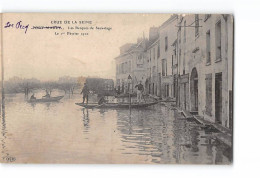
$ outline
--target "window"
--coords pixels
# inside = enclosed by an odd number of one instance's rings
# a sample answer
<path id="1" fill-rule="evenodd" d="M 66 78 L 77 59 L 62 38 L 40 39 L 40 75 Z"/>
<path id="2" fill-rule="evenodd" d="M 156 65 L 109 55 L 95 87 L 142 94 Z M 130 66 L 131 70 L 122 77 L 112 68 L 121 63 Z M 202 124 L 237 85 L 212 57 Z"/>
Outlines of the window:
<path id="1" fill-rule="evenodd" d="M 143 58 L 142 54 L 139 54 L 138 56 L 138 60 L 142 59 Z"/>
<path id="2" fill-rule="evenodd" d="M 163 59 L 162 62 L 162 76 L 167 76 L 167 63 L 166 59 Z"/>
<path id="3" fill-rule="evenodd" d="M 144 61 L 143 56 L 142 54 L 139 54 L 137 58 L 137 59 L 136 63 L 138 68 L 142 68 L 143 66 L 143 59 Z"/>
<path id="4" fill-rule="evenodd" d="M 174 79 L 173 88 L 174 89 L 173 96 L 175 99 L 177 91 L 176 79 Z"/>
<path id="5" fill-rule="evenodd" d="M 122 64 L 122 72 L 121 70 L 122 74 L 125 74 L 127 71 L 127 67 L 126 69 L 127 65 L 127 62 L 123 63 Z"/>
<path id="6" fill-rule="evenodd" d="M 153 60 L 155 60 L 155 48 L 153 48 Z"/>
<path id="7" fill-rule="evenodd" d="M 137 68 L 142 68 L 143 66 L 143 64 L 137 64 Z"/>
<path id="8" fill-rule="evenodd" d="M 157 84 L 155 84 L 155 95 L 157 95 Z"/>
<path id="9" fill-rule="evenodd" d="M 149 61 L 151 61 L 151 49 L 150 52 L 150 56 Z"/>
<path id="10" fill-rule="evenodd" d="M 212 74 L 206 74 L 206 107 L 205 105 L 206 110 L 206 114 L 210 115 L 211 117 L 212 113 Z"/>
<path id="11" fill-rule="evenodd" d="M 173 68 L 174 64 L 173 55 L 172 56 L 172 76 L 173 74 Z"/>
<path id="12" fill-rule="evenodd" d="M 123 72 L 123 64 L 120 64 L 119 67 L 119 71 L 121 75 Z"/>
<path id="13" fill-rule="evenodd" d="M 168 37 L 166 35 L 165 40 L 165 51 L 169 50 L 168 49 Z"/>
<path id="14" fill-rule="evenodd" d="M 152 72 L 154 78 L 156 75 L 156 66 L 153 66 L 153 69 Z"/>
<path id="15" fill-rule="evenodd" d="M 221 49 L 222 51 L 221 46 L 221 21 L 219 21 L 216 25 L 215 33 L 216 47 L 216 61 L 220 61 L 221 59 Z"/>
<path id="16" fill-rule="evenodd" d="M 152 61 L 154 57 L 154 52 L 152 48 L 151 50 L 151 61 Z"/>
<path id="17" fill-rule="evenodd" d="M 158 43 L 157 56 L 158 59 L 160 56 L 160 40 Z"/>
<path id="18" fill-rule="evenodd" d="M 199 35 L 199 16 L 197 13 L 195 16 L 195 37 L 198 37 Z"/>
<path id="19" fill-rule="evenodd" d="M 181 69 L 181 63 L 182 61 L 181 56 L 182 58 L 181 53 L 181 49 L 179 49 L 179 64 Z"/>
<path id="20" fill-rule="evenodd" d="M 171 97 L 175 96 L 174 95 L 174 86 L 175 85 L 171 84 Z"/>
<path id="21" fill-rule="evenodd" d="M 177 39 L 176 39 L 173 44 L 173 53 L 175 58 L 176 58 L 177 52 L 176 46 L 177 44 Z"/>
<path id="22" fill-rule="evenodd" d="M 186 43 L 186 19 L 184 22 L 184 43 Z"/>
<path id="23" fill-rule="evenodd" d="M 186 53 L 184 51 L 183 60 L 183 74 L 185 74 L 185 65 L 186 67 L 185 61 L 185 57 Z"/>
<path id="24" fill-rule="evenodd" d="M 169 84 L 165 84 L 165 97 L 169 97 Z"/>
<path id="25" fill-rule="evenodd" d="M 206 36 L 206 63 L 208 66 L 211 62 L 211 54 L 210 39 L 210 31 L 211 30 L 207 31 Z"/>

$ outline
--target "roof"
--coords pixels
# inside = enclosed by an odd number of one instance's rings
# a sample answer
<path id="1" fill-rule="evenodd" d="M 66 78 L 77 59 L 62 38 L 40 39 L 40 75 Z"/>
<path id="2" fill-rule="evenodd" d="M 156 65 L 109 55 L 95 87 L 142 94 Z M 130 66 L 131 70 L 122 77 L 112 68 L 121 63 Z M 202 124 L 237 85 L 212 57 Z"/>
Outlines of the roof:
<path id="1" fill-rule="evenodd" d="M 115 57 L 115 59 L 116 59 L 129 54 L 140 47 L 141 47 L 142 43 L 147 40 L 145 39 L 144 39 L 138 43 L 132 45 L 129 49 L 125 51 L 125 53 L 118 55 L 120 56 Z"/>
<path id="2" fill-rule="evenodd" d="M 171 17 L 160 26 L 159 29 L 167 25 L 171 22 L 177 19 L 178 17 L 178 15 L 174 14 L 172 15 L 171 16 Z"/>
<path id="3" fill-rule="evenodd" d="M 150 49 L 159 39 L 159 37 L 156 37 L 158 38 L 153 39 L 149 41 L 148 40 L 147 49 Z"/>

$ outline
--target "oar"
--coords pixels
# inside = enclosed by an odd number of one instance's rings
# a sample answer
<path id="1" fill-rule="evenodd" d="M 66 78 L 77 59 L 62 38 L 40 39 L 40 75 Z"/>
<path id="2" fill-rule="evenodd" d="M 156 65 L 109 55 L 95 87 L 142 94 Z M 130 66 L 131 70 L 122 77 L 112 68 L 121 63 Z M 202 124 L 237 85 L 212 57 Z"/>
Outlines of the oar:
<path id="1" fill-rule="evenodd" d="M 144 97 L 143 93 L 141 93 L 143 98 L 146 104 L 146 101 Z"/>
<path id="2" fill-rule="evenodd" d="M 93 108 L 97 108 L 104 105 L 104 103 L 101 104 L 93 107 Z"/>

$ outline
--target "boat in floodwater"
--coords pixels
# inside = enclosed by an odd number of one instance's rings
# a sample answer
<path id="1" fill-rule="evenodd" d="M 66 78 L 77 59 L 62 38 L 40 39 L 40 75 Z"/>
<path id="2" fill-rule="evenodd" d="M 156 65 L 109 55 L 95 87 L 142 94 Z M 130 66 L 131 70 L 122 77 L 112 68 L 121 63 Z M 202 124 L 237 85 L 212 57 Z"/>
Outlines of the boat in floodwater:
<path id="1" fill-rule="evenodd" d="M 152 102 L 148 103 L 132 103 L 130 106 L 129 103 L 104 103 L 100 105 L 96 103 L 88 103 L 90 104 L 82 103 L 75 103 L 76 105 L 87 108 L 130 108 L 128 107 L 135 108 L 143 108 L 151 106 L 156 104 L 159 102 Z"/>
<path id="2" fill-rule="evenodd" d="M 38 99 L 32 99 L 28 100 L 29 103 L 33 103 L 48 102 L 57 102 L 63 98 L 65 96 L 57 96 L 55 97 L 44 98 Z"/>

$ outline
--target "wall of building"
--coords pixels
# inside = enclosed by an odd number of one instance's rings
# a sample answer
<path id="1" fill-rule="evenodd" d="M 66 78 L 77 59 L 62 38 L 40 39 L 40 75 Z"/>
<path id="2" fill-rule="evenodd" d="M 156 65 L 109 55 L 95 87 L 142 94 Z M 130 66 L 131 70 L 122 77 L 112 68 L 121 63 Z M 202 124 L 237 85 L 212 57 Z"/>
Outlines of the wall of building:
<path id="1" fill-rule="evenodd" d="M 160 94 L 159 87 L 160 89 L 158 74 L 159 71 L 158 66 L 159 59 L 158 46 L 159 40 L 158 38 L 155 42 L 148 47 L 146 52 L 147 56 L 147 63 L 148 61 L 147 70 L 147 80 L 148 82 L 146 92 L 152 95 L 160 96 L 158 95 Z"/>
<path id="2" fill-rule="evenodd" d="M 177 30 L 178 28 L 176 27 L 177 23 L 177 15 L 172 15 L 164 24 L 163 23 L 159 29 L 160 49 L 160 57 L 158 62 L 158 66 L 159 72 L 161 75 L 161 95 L 163 98 L 167 97 L 167 96 L 172 98 L 173 96 L 173 64 L 177 63 L 175 58 L 174 57 L 174 50 L 173 46 L 172 46 L 177 37 Z M 162 64 L 162 60 L 166 60 L 167 67 L 165 71 L 166 73 L 167 74 L 163 75 Z M 166 44 L 166 36 L 168 41 Z M 169 89 L 168 94 L 167 93 L 167 88 Z M 167 50 L 165 47 L 167 43 Z"/>
<path id="3" fill-rule="evenodd" d="M 117 73 L 117 80 L 127 82 L 127 78 L 129 74 L 132 76 L 134 86 L 140 79 L 146 88 L 146 92 L 164 98 L 169 97 L 177 101 L 177 106 L 188 111 L 196 113 L 202 116 L 207 120 L 218 123 L 228 128 L 232 127 L 233 77 L 233 17 L 229 15 L 221 15 L 194 14 L 190 15 L 173 15 L 158 28 L 152 27 L 149 35 L 150 39 L 144 41 L 144 46 L 136 48 L 126 55 L 121 55 L 116 58 L 117 65 L 131 60 L 131 68 L 125 73 Z M 217 58 L 218 47 L 221 47 L 221 58 Z M 128 43 L 120 50 L 126 52 L 126 47 L 130 47 Z M 139 56 L 142 55 L 143 65 L 138 65 L 140 62 Z M 163 59 L 168 66 L 163 71 Z M 165 47 L 166 42 L 165 37 L 167 37 L 167 50 Z M 218 34 L 217 27 L 221 27 Z M 157 34 L 157 40 L 154 40 Z M 220 81 L 220 73 L 222 78 Z M 164 71 L 167 74 L 163 75 Z M 220 22 L 220 26 L 217 25 Z"/>
<path id="4" fill-rule="evenodd" d="M 115 58 L 117 67 L 116 78 L 116 90 L 120 89 L 120 93 L 127 93 L 128 91 L 128 76 L 130 75 L 132 78 L 132 83 L 130 89 L 134 91 L 136 91 L 137 90 L 133 87 L 140 81 L 144 84 L 146 77 L 146 67 L 147 65 L 145 60 L 146 56 L 145 51 L 145 46 L 146 40 L 144 39 L 138 39 L 138 43 L 136 44 L 128 45 L 130 44 L 123 45 L 121 48 L 121 54 L 117 57 Z M 124 70 L 122 70 L 122 65 L 124 68 Z"/>
<path id="5" fill-rule="evenodd" d="M 230 94 L 232 94 L 232 69 L 231 69 L 233 58 L 233 27 L 231 22 L 233 17 L 228 16 L 226 21 L 223 15 L 212 15 L 207 19 L 205 19 L 205 15 L 199 15 L 199 27 L 198 34 L 199 35 L 195 36 L 195 27 L 187 27 L 186 32 L 186 43 L 179 44 L 181 49 L 180 67 L 180 72 L 182 75 L 187 74 L 189 75 L 189 90 L 188 95 L 186 91 L 186 97 L 189 96 L 188 106 L 187 110 L 194 111 L 194 100 L 192 92 L 193 91 L 192 70 L 196 69 L 198 76 L 198 114 L 213 122 L 218 122 L 216 119 L 216 105 L 217 107 L 216 100 L 220 98 L 215 96 L 218 94 L 216 92 L 216 74 L 221 73 L 222 75 L 222 88 L 221 92 L 222 96 L 221 99 L 223 100 L 218 104 L 222 106 L 221 113 L 221 119 L 220 124 L 226 127 L 230 127 L 229 114 Z M 211 100 L 212 104 L 211 113 L 206 110 L 207 106 L 206 101 L 206 95 L 207 91 L 206 86 L 206 79 L 211 73 L 212 79 L 212 93 Z M 221 59 L 216 59 L 216 25 L 219 21 L 221 24 Z M 207 56 L 206 33 L 210 31 L 210 50 L 211 62 L 207 64 Z M 195 15 L 188 15 L 183 18 L 182 25 L 183 25 L 185 19 L 187 25 L 194 24 L 195 19 Z M 183 97 L 184 94 L 180 94 L 181 108 L 184 102 Z M 183 30 L 182 31 L 182 42 L 184 38 Z"/>

